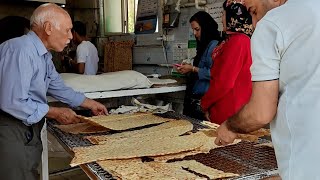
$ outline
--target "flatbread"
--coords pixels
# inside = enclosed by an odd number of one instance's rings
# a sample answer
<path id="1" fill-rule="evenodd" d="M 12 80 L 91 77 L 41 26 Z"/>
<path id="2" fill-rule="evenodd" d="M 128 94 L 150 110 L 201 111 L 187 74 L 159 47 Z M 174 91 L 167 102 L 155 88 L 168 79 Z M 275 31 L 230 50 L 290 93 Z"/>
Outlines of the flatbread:
<path id="1" fill-rule="evenodd" d="M 178 165 L 165 163 L 151 162 L 144 163 L 139 159 L 131 159 L 127 160 L 114 160 L 98 161 L 99 166 L 108 172 L 112 174 L 112 176 L 120 179 L 135 180 L 139 180 L 143 179 L 145 180 L 164 179 L 162 180 L 169 179 L 199 179 L 199 177 L 191 173 L 184 170 Z"/>
<path id="2" fill-rule="evenodd" d="M 157 126 L 152 127 L 139 130 L 132 131 L 113 134 L 109 135 L 95 136 L 86 136 L 85 139 L 89 140 L 91 143 L 96 144 L 102 144 L 111 143 L 108 141 L 112 141 L 127 138 L 138 138 L 146 136 L 153 138 L 160 137 L 165 134 L 166 137 L 172 137 L 181 135 L 193 129 L 193 124 L 190 122 L 186 120 L 174 120 L 172 121 L 166 122 Z"/>
<path id="3" fill-rule="evenodd" d="M 143 180 L 164 179 L 178 179 L 176 180 L 184 179 L 189 180 L 202 179 L 206 179 L 198 176 L 183 169 L 184 168 L 208 177 L 211 179 L 234 177 L 239 176 L 238 174 L 230 173 L 226 173 L 220 170 L 214 169 L 204 165 L 194 160 L 186 161 L 179 161 L 171 163 L 153 162 L 142 162 L 141 159 L 128 159 L 124 160 L 111 160 L 99 161 L 97 162 L 101 168 L 112 174 L 112 176 L 121 179 L 136 180 L 145 179 Z"/>
<path id="4" fill-rule="evenodd" d="M 241 139 L 252 142 L 257 142 L 260 137 L 266 136 L 270 136 L 270 131 L 271 130 L 262 128 L 256 131 L 251 132 L 247 134 L 238 134 L 238 138 Z"/>
<path id="5" fill-rule="evenodd" d="M 76 123 L 78 124 L 61 125 L 53 125 L 58 128 L 62 131 L 67 133 L 76 134 L 83 134 L 98 133 L 110 131 L 106 128 L 101 126 L 94 126 L 88 123 Z"/>
<path id="6" fill-rule="evenodd" d="M 201 132 L 198 132 L 193 134 L 184 136 L 173 137 L 169 137 L 149 140 L 144 140 L 144 138 L 140 138 L 140 140 L 133 143 L 131 139 L 127 139 L 116 141 L 110 144 L 98 145 L 91 146 L 87 147 L 78 147 L 72 149 L 75 155 L 71 163 L 71 167 L 78 165 L 93 162 L 98 160 L 119 159 L 126 159 L 147 156 L 155 156 L 159 155 L 172 154 L 180 152 L 193 150 L 202 146 L 205 142 L 208 137 Z"/>
<path id="7" fill-rule="evenodd" d="M 238 134 L 238 138 L 244 140 L 252 142 L 257 142 L 259 137 L 268 136 L 270 136 L 270 130 L 268 129 L 262 128 L 256 131 L 251 132 L 247 134 Z M 203 121 L 202 124 L 209 127 L 209 128 L 213 130 L 217 130 L 220 125 L 213 123 L 212 123 L 208 121 Z"/>
<path id="8" fill-rule="evenodd" d="M 85 118 L 86 121 L 94 125 L 98 125 L 114 130 L 125 130 L 133 128 L 140 127 L 153 124 L 159 124 L 165 122 L 170 121 L 170 119 L 162 118 L 151 114 L 145 113 L 141 114 L 127 115 L 119 115 L 99 116 L 91 118 Z"/>
<path id="9" fill-rule="evenodd" d="M 103 169 L 109 173 L 115 178 L 120 179 L 136 180 L 145 179 L 150 179 L 150 180 L 155 178 L 156 171 L 154 171 L 154 169 L 147 165 L 142 162 L 141 159 L 138 158 L 136 159 L 112 160 L 98 161 L 97 160 L 97 164 Z M 161 174 L 157 174 L 158 178 L 162 178 Z"/>
<path id="10" fill-rule="evenodd" d="M 274 147 L 272 142 L 267 142 L 269 143 L 265 143 L 253 145 L 256 147 L 267 147 L 274 148 Z"/>
<path id="11" fill-rule="evenodd" d="M 270 130 L 271 129 L 259 128 L 261 129 L 248 133 L 251 135 L 260 136 L 258 137 L 266 136 L 270 136 L 271 135 Z"/>
<path id="12" fill-rule="evenodd" d="M 172 163 L 192 171 L 206 176 L 210 178 L 211 179 L 226 178 L 239 176 L 239 174 L 230 173 L 226 173 L 220 170 L 215 169 L 207 166 L 194 160 L 187 160 L 183 161 L 179 161 Z"/>
<path id="13" fill-rule="evenodd" d="M 206 135 L 206 139 L 204 145 L 194 150 L 190 151 L 183 152 L 172 154 L 165 155 L 152 157 L 153 160 L 154 158 L 154 161 L 161 162 L 166 162 L 170 160 L 177 159 L 181 159 L 185 157 L 202 153 L 209 153 L 209 151 L 213 149 L 222 147 L 215 144 L 214 142 L 216 138 L 217 137 L 207 136 Z M 241 139 L 236 139 L 233 143 L 228 145 L 233 145 L 238 143 L 241 142 Z"/>
<path id="14" fill-rule="evenodd" d="M 206 179 L 205 178 L 201 178 L 197 176 L 194 174 L 182 169 L 182 168 L 180 165 L 172 163 L 151 162 L 149 162 L 145 164 L 147 164 L 151 167 L 156 171 L 161 174 L 166 175 L 169 179 L 186 180 L 194 180 L 196 179 L 198 180 L 202 179 Z"/>
<path id="15" fill-rule="evenodd" d="M 251 142 L 257 142 L 260 137 L 267 136 L 269 135 L 270 137 L 270 131 L 266 129 L 262 128 L 260 130 L 254 131 L 249 134 L 237 134 L 237 139 L 239 139 Z M 201 129 L 200 131 L 204 132 L 206 135 L 210 136 L 215 137 L 217 136 L 216 129 Z"/>
<path id="16" fill-rule="evenodd" d="M 221 125 L 207 121 L 202 121 L 201 124 L 202 124 L 211 128 L 211 129 L 215 129 L 215 130 Z"/>
<path id="17" fill-rule="evenodd" d="M 146 113 L 137 113 L 133 114 L 118 114 L 104 115 L 88 117 L 83 116 L 79 115 L 75 115 L 84 122 L 91 123 L 91 124 L 95 124 L 95 121 L 100 121 L 105 122 L 119 120 L 127 118 L 139 117 L 140 116 L 149 115 Z"/>
<path id="18" fill-rule="evenodd" d="M 202 153 L 202 152 L 198 150 L 196 150 L 192 151 L 183 152 L 172 154 L 159 156 L 151 157 L 155 162 L 168 162 L 169 160 L 178 159 L 183 159 L 185 157 L 195 155 L 201 153 Z"/>

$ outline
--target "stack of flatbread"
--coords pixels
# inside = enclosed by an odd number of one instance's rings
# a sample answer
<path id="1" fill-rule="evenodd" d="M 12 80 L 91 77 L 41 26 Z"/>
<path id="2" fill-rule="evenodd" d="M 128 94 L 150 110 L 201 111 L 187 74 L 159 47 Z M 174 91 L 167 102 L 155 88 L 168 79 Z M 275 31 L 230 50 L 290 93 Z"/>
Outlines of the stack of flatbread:
<path id="1" fill-rule="evenodd" d="M 124 179 L 199 179 L 199 176 L 185 170 L 187 169 L 211 179 L 237 176 L 237 174 L 227 173 L 213 169 L 195 161 L 184 161 L 172 163 L 166 161 L 200 153 L 208 153 L 210 150 L 219 147 L 214 144 L 215 137 L 206 134 L 202 132 L 190 133 L 194 126 L 188 120 L 176 120 L 158 117 L 151 114 L 135 114 L 133 115 L 121 115 L 101 116 L 90 118 L 83 118 L 87 123 L 97 125 L 114 130 L 122 130 L 121 132 L 109 135 L 93 136 L 84 137 L 95 145 L 87 147 L 77 147 L 73 149 L 75 156 L 70 164 L 73 166 L 93 162 L 97 162 L 105 170 L 109 172 L 114 176 Z M 151 162 L 142 162 L 140 157 L 149 157 L 155 160 Z M 155 126 L 147 126 L 152 124 Z M 238 139 L 235 143 L 239 142 Z"/>
<path id="2" fill-rule="evenodd" d="M 193 129 L 193 125 L 188 121 L 184 120 L 171 120 L 171 121 L 155 126 L 138 130 L 132 131 L 126 131 L 121 133 L 117 133 L 109 135 L 91 136 L 86 136 L 85 138 L 91 142 L 93 144 L 109 144 L 113 141 L 115 141 L 123 139 L 131 139 L 136 140 L 134 139 L 140 140 L 138 139 L 144 138 L 144 140 L 149 139 L 154 140 L 152 139 L 156 137 L 160 137 L 164 134 L 168 137 L 178 136 L 192 130 Z"/>

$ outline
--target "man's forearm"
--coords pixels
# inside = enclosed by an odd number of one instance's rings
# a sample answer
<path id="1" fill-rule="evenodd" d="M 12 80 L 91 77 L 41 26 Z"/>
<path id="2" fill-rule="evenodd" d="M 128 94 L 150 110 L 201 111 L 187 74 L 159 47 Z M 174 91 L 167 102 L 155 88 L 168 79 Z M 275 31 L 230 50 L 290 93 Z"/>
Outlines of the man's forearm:
<path id="1" fill-rule="evenodd" d="M 93 107 L 94 108 L 97 104 L 96 105 L 97 102 L 91 99 L 87 98 L 85 98 L 85 99 L 80 106 L 87 109 L 91 109 L 91 111 Z"/>
<path id="2" fill-rule="evenodd" d="M 47 114 L 46 113 L 46 117 L 52 119 L 56 119 L 58 111 L 58 108 L 56 107 L 50 107 L 49 105 L 49 110 Z"/>
<path id="3" fill-rule="evenodd" d="M 237 113 L 233 116 L 227 120 L 226 124 L 229 130 L 238 133 L 246 133 L 254 131 L 259 129 L 263 127 L 272 121 L 276 115 L 278 102 L 279 86 L 278 80 L 271 80 L 273 81 L 253 82 L 252 95 L 250 101 Z"/>
<path id="4" fill-rule="evenodd" d="M 86 97 L 80 106 L 84 108 L 90 109 L 91 105 L 92 107 L 92 103 L 91 99 L 87 98 Z"/>
<path id="5" fill-rule="evenodd" d="M 265 126 L 266 124 L 266 123 L 258 121 L 256 116 L 254 112 L 250 112 L 250 105 L 247 104 L 237 113 L 233 116 L 227 120 L 226 124 L 227 124 L 228 129 L 236 133 L 248 133 L 259 129 Z"/>

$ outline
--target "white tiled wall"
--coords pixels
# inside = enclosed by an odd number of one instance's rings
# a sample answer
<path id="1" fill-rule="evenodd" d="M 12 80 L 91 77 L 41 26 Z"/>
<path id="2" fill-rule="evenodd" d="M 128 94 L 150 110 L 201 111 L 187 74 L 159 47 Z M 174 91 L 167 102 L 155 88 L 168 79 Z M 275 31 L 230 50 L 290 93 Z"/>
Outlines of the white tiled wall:
<path id="1" fill-rule="evenodd" d="M 80 4 L 75 0 L 67 0 L 67 3 L 74 3 L 68 10 L 73 20 L 78 20 L 84 22 L 87 26 L 87 32 L 89 37 L 98 37 L 96 42 L 98 49 L 100 58 L 103 58 L 104 50 L 104 45 L 107 40 L 111 40 L 118 41 L 135 39 L 136 46 L 139 46 L 139 48 L 134 48 L 133 53 L 134 58 L 133 62 L 140 65 L 140 67 L 135 69 L 144 70 L 150 72 L 157 71 L 154 67 L 149 67 L 151 64 L 155 65 L 160 63 L 165 62 L 164 56 L 162 52 L 162 42 L 156 39 L 161 36 L 159 33 L 143 35 L 121 35 L 105 37 L 99 37 L 99 19 L 98 0 L 91 0 L 90 6 L 87 6 L 89 4 L 84 0 L 80 0 L 83 1 L 86 6 Z M 190 30 L 189 20 L 192 15 L 199 10 L 192 7 L 188 8 L 181 8 L 180 18 L 178 27 L 167 31 L 162 31 L 170 35 L 174 35 L 174 41 L 168 42 L 167 41 L 166 46 L 167 56 L 168 62 L 172 62 L 174 54 L 173 46 L 177 43 L 187 43 L 189 38 Z M 8 15 L 16 15 L 25 17 L 29 19 L 33 11 L 39 4 L 25 3 L 0 3 L 0 18 L 4 17 Z M 208 4 L 215 3 L 220 3 L 224 0 L 207 0 Z M 170 4 L 175 4 L 177 0 L 166 0 Z M 146 62 L 147 66 L 142 68 L 141 67 L 142 62 Z M 194 0 L 184 0 L 181 2 L 194 2 Z M 150 57 L 152 61 L 147 61 L 148 57 L 148 53 Z M 165 69 L 165 71 L 159 70 L 161 72 L 167 72 Z M 144 50 L 141 50 L 142 46 Z M 147 70 L 148 66 L 150 70 Z"/>

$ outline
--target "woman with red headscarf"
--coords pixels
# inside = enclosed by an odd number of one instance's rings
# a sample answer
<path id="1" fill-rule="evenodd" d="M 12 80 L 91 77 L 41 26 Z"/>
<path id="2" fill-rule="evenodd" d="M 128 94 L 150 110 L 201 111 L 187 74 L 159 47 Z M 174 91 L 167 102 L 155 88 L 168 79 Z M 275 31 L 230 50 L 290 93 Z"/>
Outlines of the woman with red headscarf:
<path id="1" fill-rule="evenodd" d="M 211 78 L 209 88 L 205 95 L 201 98 L 201 106 L 207 117 L 212 122 L 220 124 L 236 113 L 243 106 L 248 102 L 251 95 L 252 88 L 250 68 L 252 61 L 250 47 L 250 38 L 253 32 L 252 20 L 250 15 L 242 1 L 232 0 L 227 0 L 224 4 L 225 14 L 224 18 L 225 18 L 226 31 L 223 39 L 214 50 L 212 54 L 212 58 L 214 62 L 211 69 Z"/>

